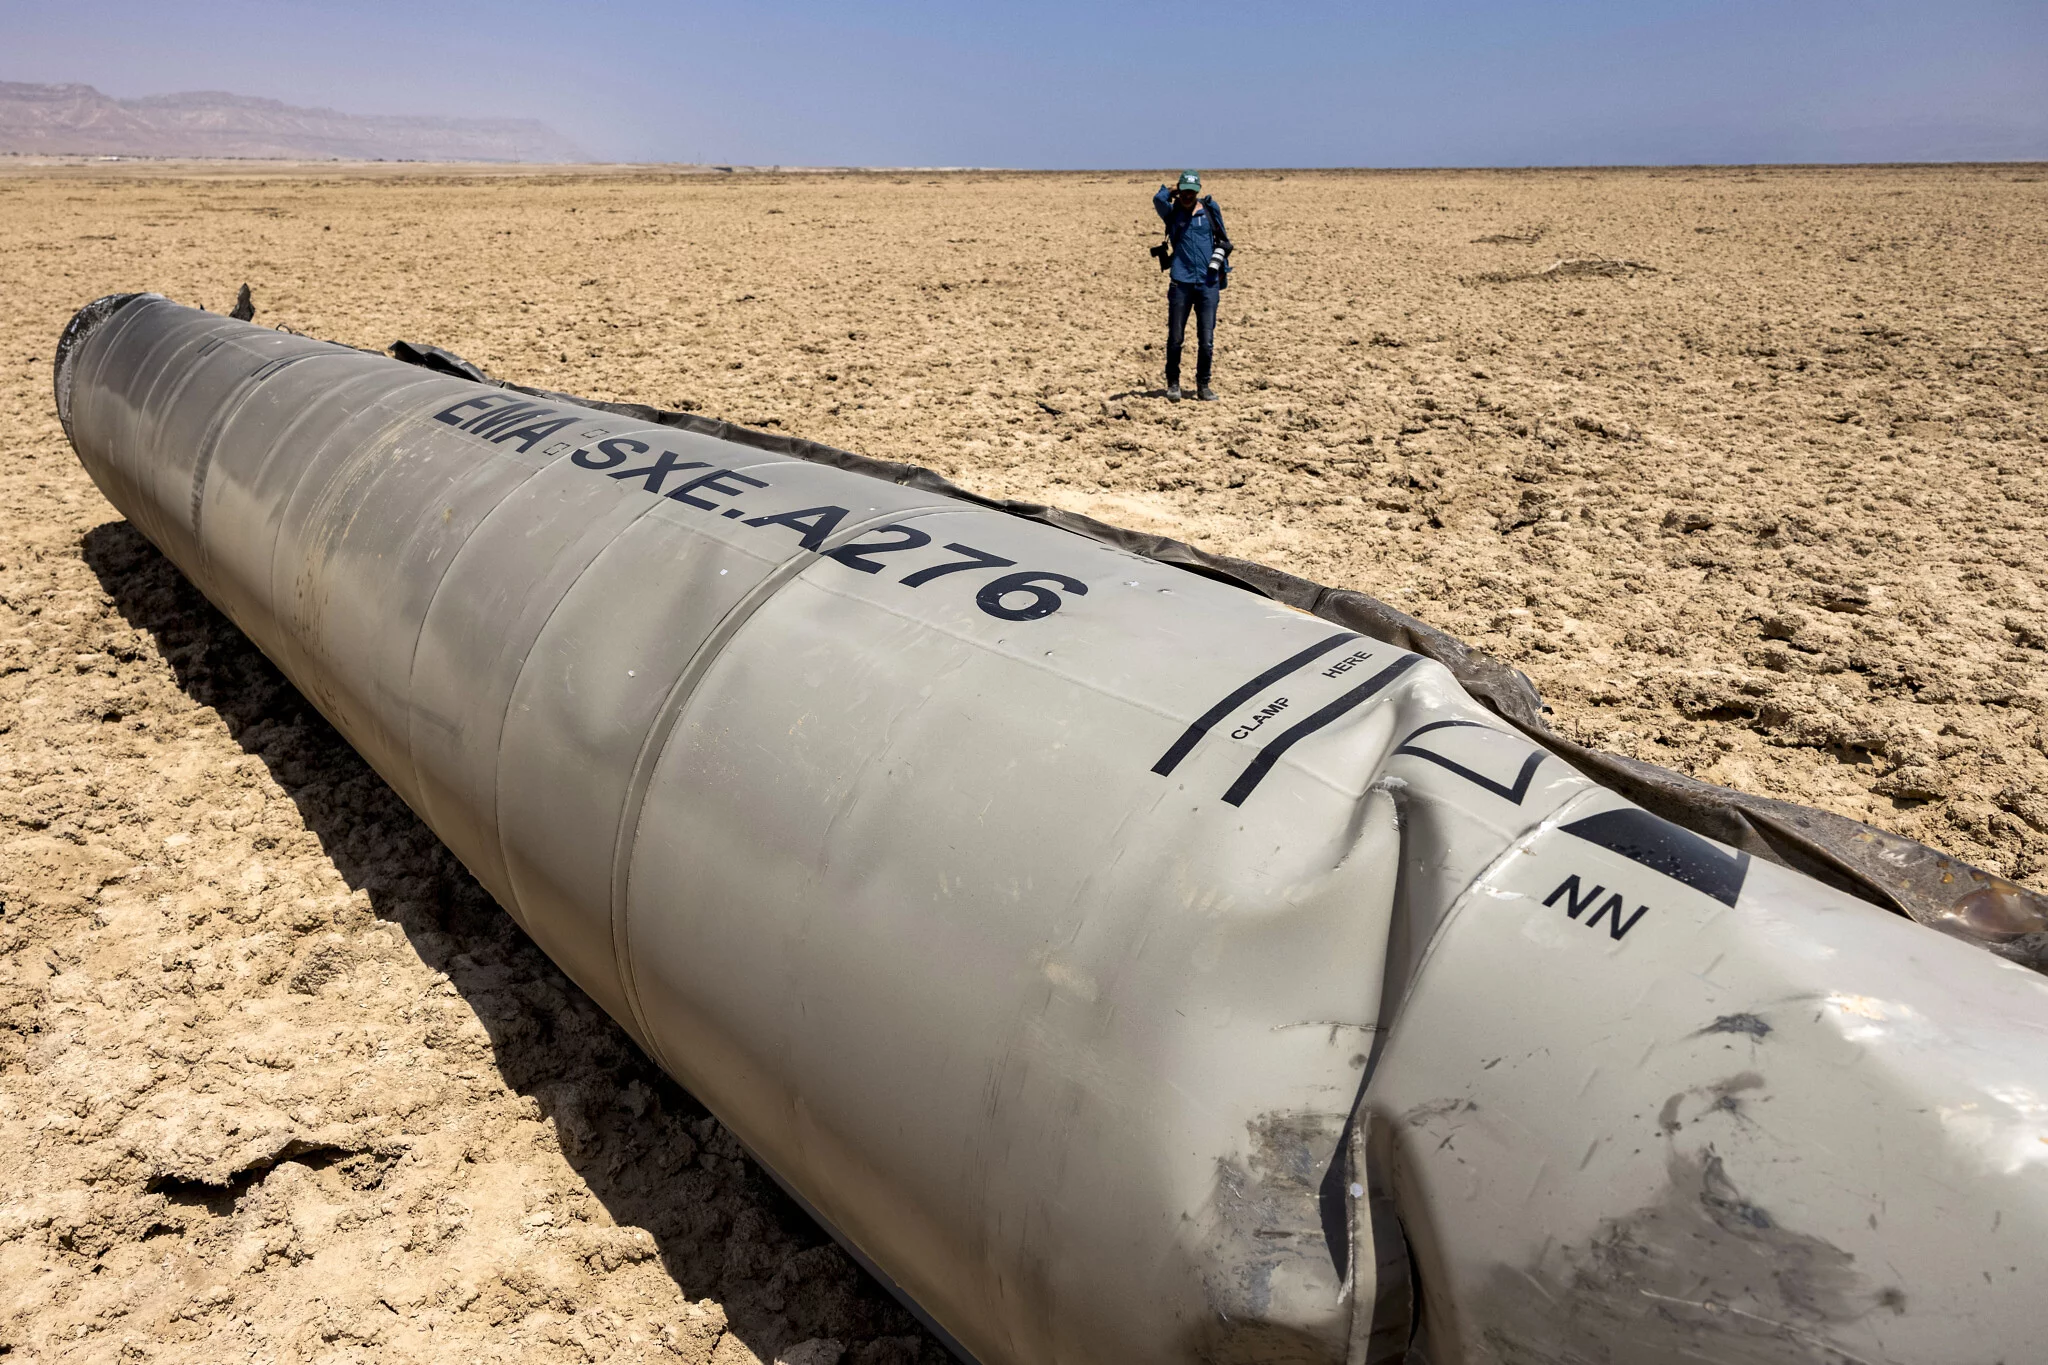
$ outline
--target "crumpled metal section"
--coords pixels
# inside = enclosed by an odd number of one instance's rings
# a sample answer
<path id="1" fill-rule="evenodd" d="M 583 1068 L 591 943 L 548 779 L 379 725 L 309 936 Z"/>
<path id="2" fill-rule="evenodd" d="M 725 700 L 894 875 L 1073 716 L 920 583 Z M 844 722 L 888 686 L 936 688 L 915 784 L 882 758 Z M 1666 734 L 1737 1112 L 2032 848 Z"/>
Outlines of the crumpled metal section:
<path id="1" fill-rule="evenodd" d="M 1043 504 L 981 496 L 922 466 L 872 459 L 800 438 L 755 431 L 698 414 L 596 400 L 496 379 L 445 348 L 400 340 L 391 347 L 393 357 L 434 371 L 577 404 L 869 475 L 1055 526 L 1151 559 L 1220 579 L 1443 664 L 1468 691 L 1520 731 L 1590 777 L 1663 818 L 2041 971 L 2048 971 L 2048 897 L 1912 840 L 1828 811 L 1718 786 L 1660 766 L 1582 745 L 1555 732 L 1544 719 L 1540 695 L 1528 677 L 1496 657 L 1367 594 L 1325 586 L 1251 561 L 1210 553 L 1170 538 L 1133 531 Z"/>

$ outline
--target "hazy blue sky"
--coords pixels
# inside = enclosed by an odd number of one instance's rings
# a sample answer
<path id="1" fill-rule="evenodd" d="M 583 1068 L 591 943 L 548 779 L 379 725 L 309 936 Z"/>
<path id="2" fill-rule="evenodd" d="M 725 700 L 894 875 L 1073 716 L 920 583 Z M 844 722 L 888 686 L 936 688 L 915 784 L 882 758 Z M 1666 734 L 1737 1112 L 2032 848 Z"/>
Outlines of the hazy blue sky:
<path id="1" fill-rule="evenodd" d="M 215 88 L 356 112 L 535 116 L 601 156 L 643 160 L 1056 167 L 1550 164 L 2048 158 L 2048 0 L 1562 0 L 1548 5 L 1476 0 L 1264 5 L 1248 0 L 1145 6 L 1078 0 L 1006 5 L 788 0 L 723 5 L 521 0 L 498 5 L 270 0 L 6 0 L 0 12 L 0 79 L 85 82 L 120 96 Z"/>

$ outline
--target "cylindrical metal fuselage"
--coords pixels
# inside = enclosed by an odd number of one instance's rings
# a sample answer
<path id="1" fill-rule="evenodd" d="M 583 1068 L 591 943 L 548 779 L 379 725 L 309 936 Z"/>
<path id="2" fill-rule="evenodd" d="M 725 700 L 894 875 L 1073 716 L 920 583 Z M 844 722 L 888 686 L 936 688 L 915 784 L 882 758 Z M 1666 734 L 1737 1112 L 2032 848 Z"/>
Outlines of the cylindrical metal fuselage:
<path id="1" fill-rule="evenodd" d="M 413 368 L 136 295 L 88 307 L 59 355 L 59 412 L 104 493 L 292 679 L 550 955 L 828 1223 L 970 1354 L 999 1362 L 1365 1362 L 1407 1345 L 1380 1271 L 1411 1243 L 1431 1361 L 2018 1361 L 2047 1319 L 2020 1282 L 2048 1225 L 2048 982 L 1662 823 L 1582 779 L 1490 718 L 1434 664 L 1237 589 L 1040 524 L 827 466 Z M 1367 1186 L 1388 1192 L 1376 1231 Z"/>

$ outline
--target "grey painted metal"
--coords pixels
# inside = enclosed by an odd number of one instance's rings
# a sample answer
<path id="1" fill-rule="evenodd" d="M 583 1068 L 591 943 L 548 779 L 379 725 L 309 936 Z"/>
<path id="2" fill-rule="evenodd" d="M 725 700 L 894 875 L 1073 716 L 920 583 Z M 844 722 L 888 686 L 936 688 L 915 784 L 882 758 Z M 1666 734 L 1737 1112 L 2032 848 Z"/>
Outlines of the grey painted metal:
<path id="1" fill-rule="evenodd" d="M 2048 981 L 1653 819 L 1549 757 L 1472 702 L 1439 666 L 1242 591 L 1042 525 L 846 471 L 407 367 L 137 295 L 88 306 L 60 347 L 56 391 L 66 431 L 99 486 L 322 710 L 553 958 L 833 1228 L 971 1354 L 988 1362 L 1393 1361 L 1409 1348 L 1409 1262 L 1421 1285 L 1416 1358 L 1447 1362 L 2023 1360 L 2048 1318 L 2023 1281 L 2048 1230 Z"/>

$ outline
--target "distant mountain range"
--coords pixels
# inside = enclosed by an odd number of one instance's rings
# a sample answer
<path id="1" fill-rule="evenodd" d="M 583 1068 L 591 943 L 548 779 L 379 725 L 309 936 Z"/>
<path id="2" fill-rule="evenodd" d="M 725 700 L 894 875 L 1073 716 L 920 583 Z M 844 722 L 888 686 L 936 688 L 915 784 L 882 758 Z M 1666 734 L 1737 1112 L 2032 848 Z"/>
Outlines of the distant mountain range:
<path id="1" fill-rule="evenodd" d="M 421 116 L 356 115 L 219 92 L 188 92 L 117 101 L 88 85 L 0 82 L 0 153 L 108 155 L 174 157 L 532 162 L 574 162 L 588 159 L 578 147 L 543 123 L 524 119 L 474 119 Z"/>

